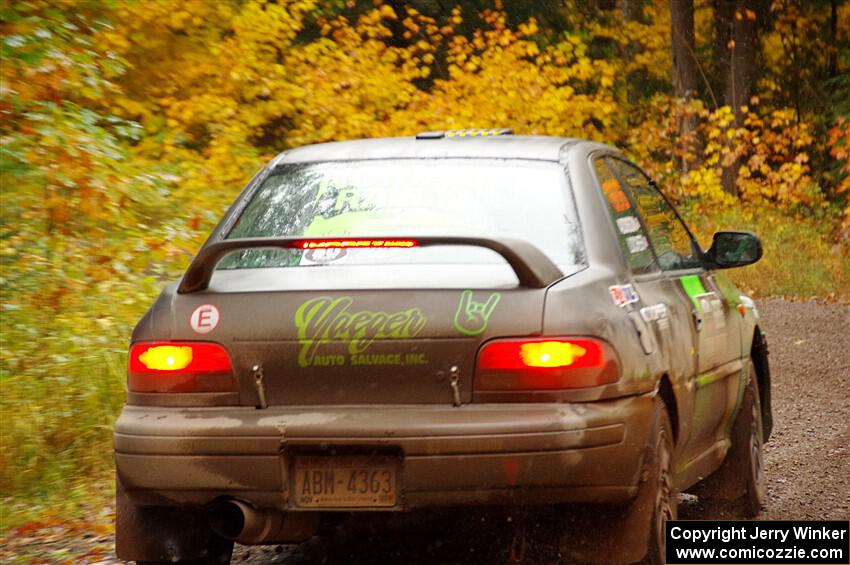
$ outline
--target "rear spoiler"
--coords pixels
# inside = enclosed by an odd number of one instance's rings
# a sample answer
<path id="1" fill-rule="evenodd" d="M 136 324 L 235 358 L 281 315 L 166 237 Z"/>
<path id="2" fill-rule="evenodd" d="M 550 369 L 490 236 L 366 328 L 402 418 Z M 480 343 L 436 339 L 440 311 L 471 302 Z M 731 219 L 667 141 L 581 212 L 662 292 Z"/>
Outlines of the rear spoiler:
<path id="1" fill-rule="evenodd" d="M 395 238 L 385 236 L 372 238 L 364 237 L 348 238 L 344 241 L 325 238 L 307 238 L 303 237 L 294 237 L 250 238 L 224 240 L 204 246 L 193 260 L 181 281 L 177 291 L 181 295 L 207 289 L 216 265 L 225 255 L 235 251 L 251 249 L 305 249 L 313 247 L 340 247 L 334 243 L 353 243 L 344 247 L 421 247 L 442 245 L 473 246 L 490 249 L 501 255 L 514 270 L 521 286 L 531 288 L 544 288 L 563 277 L 561 270 L 542 252 L 536 246 L 524 241 L 507 238 L 494 239 L 458 236 L 430 236 Z M 369 245 L 386 241 L 388 245 Z M 404 242 L 404 245 L 394 245 L 389 242 Z"/>

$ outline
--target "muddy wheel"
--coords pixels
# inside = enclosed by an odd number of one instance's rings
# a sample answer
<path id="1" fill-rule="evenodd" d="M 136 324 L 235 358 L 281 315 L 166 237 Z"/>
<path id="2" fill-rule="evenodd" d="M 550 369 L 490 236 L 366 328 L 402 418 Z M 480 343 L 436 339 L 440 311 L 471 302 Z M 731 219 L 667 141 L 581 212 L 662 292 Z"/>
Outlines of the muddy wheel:
<path id="1" fill-rule="evenodd" d="M 677 518 L 677 504 L 678 496 L 673 481 L 673 454 L 674 446 L 671 426 L 668 413 L 662 401 L 656 423 L 655 442 L 649 477 L 641 488 L 648 492 L 639 493 L 638 497 L 645 493 L 647 500 L 653 501 L 649 512 L 645 509 L 635 509 L 649 520 L 650 526 L 649 538 L 644 562 L 651 565 L 663 565 L 665 561 L 665 528 L 666 522 Z"/>
<path id="2" fill-rule="evenodd" d="M 206 557 L 199 559 L 195 559 L 171 561 L 163 561 L 159 560 L 151 561 L 136 561 L 137 565 L 171 565 L 175 564 L 182 565 L 230 565 L 234 545 L 233 541 L 223 539 L 216 536 L 211 536 L 208 543 L 207 552 Z"/>
<path id="3" fill-rule="evenodd" d="M 230 565 L 234 544 L 232 541 L 223 539 L 212 535 L 208 543 L 207 553 L 205 557 L 200 559 L 176 560 L 165 560 L 144 560 L 136 561 L 137 565 L 171 565 L 175 564 L 182 565 Z"/>
<path id="4" fill-rule="evenodd" d="M 140 565 L 153 565 L 178 563 L 186 565 L 226 565 L 230 563 L 234 544 L 214 534 L 209 527 L 207 514 L 202 508 L 145 506 L 137 504 L 127 493 L 121 480 L 116 478 L 116 512 L 115 535 L 117 558 L 126 561 L 134 561 Z"/>
<path id="5" fill-rule="evenodd" d="M 661 397 L 657 396 L 653 402 L 653 419 L 652 430 L 648 437 L 637 495 L 629 504 L 621 506 L 599 505 L 577 505 L 568 514 L 568 523 L 560 545 L 561 552 L 570 562 L 614 564 L 643 562 L 655 565 L 665 563 L 665 521 L 677 518 L 677 493 L 672 479 L 674 443 L 667 407 Z"/>
<path id="6" fill-rule="evenodd" d="M 753 364 L 751 362 L 748 381 L 739 412 L 734 423 L 731 434 L 731 446 L 721 467 L 697 486 L 694 490 L 704 504 L 706 511 L 711 517 L 732 518 L 750 518 L 758 515 L 763 508 L 765 499 L 763 452 L 763 430 L 761 408 L 757 378 Z"/>

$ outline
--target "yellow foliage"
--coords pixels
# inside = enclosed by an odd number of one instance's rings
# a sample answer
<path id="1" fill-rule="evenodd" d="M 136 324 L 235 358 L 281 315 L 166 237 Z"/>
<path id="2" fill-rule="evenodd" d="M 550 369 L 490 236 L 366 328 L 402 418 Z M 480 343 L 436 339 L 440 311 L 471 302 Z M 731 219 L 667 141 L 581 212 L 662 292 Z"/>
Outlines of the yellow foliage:
<path id="1" fill-rule="evenodd" d="M 670 13 L 666 1 L 655 1 L 644 3 L 642 21 L 619 21 L 613 25 L 595 19 L 582 23 L 595 38 L 607 39 L 619 47 L 620 56 L 610 62 L 617 65 L 617 76 L 624 76 L 636 72 L 641 72 L 648 76 L 663 80 L 669 80 L 672 59 L 670 45 Z"/>
<path id="2" fill-rule="evenodd" d="M 302 144 L 354 138 L 412 134 L 419 130 L 510 125 L 516 132 L 585 137 L 624 145 L 680 197 L 704 198 L 718 202 L 730 202 L 720 183 L 721 169 L 736 160 L 743 165 L 737 187 L 743 199 L 793 205 L 819 205 L 822 199 L 809 174 L 808 151 L 813 143 L 811 127 L 783 109 L 749 110 L 739 125 L 728 106 L 709 111 L 696 103 L 689 105 L 658 96 L 633 109 L 639 120 L 629 119 L 621 97 L 623 76 L 638 71 L 662 81 L 669 79 L 669 10 L 662 0 L 645 3 L 643 20 L 612 26 L 593 19 L 580 21 L 592 38 L 611 41 L 633 57 L 592 58 L 584 36 L 567 33 L 554 42 L 540 43 L 538 22 L 532 19 L 511 29 L 504 12 L 494 9 L 481 14 L 485 26 L 468 36 L 454 32 L 465 20 L 459 7 L 441 24 L 410 7 L 396 8 L 379 2 L 352 22 L 342 17 L 317 19 L 320 37 L 308 42 L 296 41 L 314 1 L 272 3 L 250 0 L 243 3 L 200 4 L 184 8 L 202 22 L 170 13 L 165 2 L 123 6 L 113 35 L 127 37 L 146 29 L 143 37 L 127 46 L 114 45 L 133 65 L 124 83 L 134 100 L 116 99 L 117 111 L 163 133 L 156 157 L 172 163 L 182 172 L 180 188 L 193 215 L 203 215 L 204 198 L 191 198 L 210 185 L 231 187 L 228 197 L 254 168 L 261 151 L 273 152 Z M 710 10 L 705 2 L 697 2 L 697 36 L 710 34 Z M 698 127 L 685 139 L 678 135 L 678 122 L 686 116 L 696 121 Z M 142 61 L 158 61 L 177 50 L 178 54 L 169 64 L 158 65 L 156 70 L 139 66 Z M 406 43 L 391 41 L 390 22 L 400 22 Z M 177 25 L 191 37 L 186 41 L 172 29 Z M 683 161 L 692 164 L 687 175 L 680 175 Z M 446 65 L 438 75 L 431 78 L 437 65 Z M 155 78 L 142 86 L 139 76 Z M 142 155 L 152 148 L 137 148 Z"/>
<path id="3" fill-rule="evenodd" d="M 606 61 L 592 60 L 586 55 L 586 47 L 578 37 L 570 36 L 565 42 L 542 49 L 526 35 L 536 30 L 536 22 L 532 21 L 515 31 L 507 28 L 502 14 L 491 12 L 485 14 L 485 21 L 493 27 L 487 30 L 478 30 L 471 39 L 456 35 L 450 43 L 448 53 L 449 79 L 437 79 L 429 92 L 418 91 L 408 107 L 390 118 L 394 129 L 398 133 L 412 133 L 419 130 L 464 128 L 507 124 L 521 133 L 576 136 L 600 139 L 619 122 L 620 115 L 612 87 L 615 68 Z"/>
<path id="4" fill-rule="evenodd" d="M 646 120 L 629 136 L 628 145 L 667 188 L 668 192 L 677 199 L 698 199 L 702 205 L 731 205 L 738 199 L 724 191 L 721 179 L 724 168 L 737 162 L 739 166 L 736 187 L 741 200 L 757 203 L 773 203 L 787 207 L 804 206 L 818 208 L 826 205 L 823 195 L 811 176 L 809 151 L 815 146 L 811 124 L 798 118 L 792 109 L 776 109 L 761 113 L 756 105 L 746 109 L 743 117 L 737 121 L 731 108 L 726 105 L 710 112 L 700 101 L 678 101 L 659 96 L 639 110 Z M 696 124 L 688 136 L 678 135 L 678 123 L 688 118 Z M 682 174 L 682 163 L 688 163 L 688 173 Z"/>
<path id="5" fill-rule="evenodd" d="M 812 121 L 779 103 L 795 68 L 804 80 L 818 69 L 793 67 L 793 56 L 826 53 L 823 12 L 794 1 L 788 12 L 773 11 L 777 26 L 763 36 L 766 70 L 758 86 L 758 96 L 737 120 L 730 108 L 674 99 L 664 94 L 626 96 L 626 77 L 641 75 L 655 85 L 670 83 L 670 16 L 666 0 L 644 1 L 642 21 L 622 24 L 616 11 L 591 16 L 587 10 L 564 10 L 565 26 L 556 33 L 533 18 L 512 26 L 499 1 L 472 26 L 459 6 L 438 20 L 398 2 L 319 2 L 315 0 L 151 0 L 32 2 L 0 1 L 4 16 L 0 98 L 3 186 L 0 195 L 0 253 L 4 341 L 0 345 L 1 410 L 12 405 L 19 415 L 0 440 L 0 480 L 8 490 L 51 480 L 58 484 L 108 466 L 109 425 L 122 400 L 125 345 L 131 328 L 166 280 L 175 279 L 251 174 L 276 153 L 303 144 L 354 138 L 413 134 L 421 130 L 479 127 L 511 127 L 518 133 L 585 137 L 617 145 L 655 177 L 670 195 L 702 213 L 707 207 L 737 209 L 737 200 L 722 190 L 722 169 L 734 161 L 740 164 L 737 188 L 748 206 L 821 212 L 827 202 L 814 179 L 833 178 L 838 197 L 850 195 L 850 120 L 838 119 L 825 141 Z M 835 281 L 846 286 L 846 263 L 819 261 L 827 246 L 823 228 L 799 257 L 820 274 L 800 283 L 793 272 L 781 286 L 819 293 Z M 783 234 L 777 251 L 810 232 L 814 221 L 787 229 L 781 218 L 759 213 L 753 225 Z M 696 0 L 696 40 L 703 48 L 712 40 L 713 24 L 709 0 Z M 839 41 L 849 41 L 850 6 L 840 5 Z M 813 173 L 811 161 L 828 150 L 835 161 Z M 763 285 L 782 279 L 781 261 L 775 261 Z M 850 240 L 850 205 L 846 206 L 844 230 Z M 686 136 L 678 132 L 685 121 L 694 127 Z"/>
<path id="6" fill-rule="evenodd" d="M 838 194 L 843 194 L 845 203 L 841 228 L 844 241 L 850 241 L 850 117 L 839 117 L 833 127 L 829 129 L 828 140 L 831 156 L 836 159 L 839 166 L 838 174 L 840 178 L 836 189 Z"/>

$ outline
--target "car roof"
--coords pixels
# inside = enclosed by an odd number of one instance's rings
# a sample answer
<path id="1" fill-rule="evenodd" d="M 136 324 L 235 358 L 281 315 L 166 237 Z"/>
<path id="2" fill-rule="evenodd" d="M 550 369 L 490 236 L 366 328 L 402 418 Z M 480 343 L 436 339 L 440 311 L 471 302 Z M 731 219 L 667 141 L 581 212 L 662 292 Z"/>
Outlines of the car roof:
<path id="1" fill-rule="evenodd" d="M 581 145 L 588 149 L 613 149 L 613 148 L 581 139 L 549 136 L 495 135 L 476 137 L 464 136 L 418 139 L 414 136 L 355 140 L 308 145 L 284 152 L 273 161 L 273 165 L 281 164 L 332 161 L 383 159 L 474 158 L 523 159 L 557 161 L 562 157 L 562 152 L 565 148 Z"/>

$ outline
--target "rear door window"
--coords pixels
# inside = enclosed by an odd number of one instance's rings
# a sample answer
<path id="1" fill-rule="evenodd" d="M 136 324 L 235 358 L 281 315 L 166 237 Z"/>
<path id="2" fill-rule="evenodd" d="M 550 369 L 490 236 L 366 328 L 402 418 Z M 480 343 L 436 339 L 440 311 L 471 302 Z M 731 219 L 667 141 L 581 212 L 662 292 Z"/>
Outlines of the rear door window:
<path id="1" fill-rule="evenodd" d="M 611 166 L 615 175 L 626 187 L 645 224 L 649 238 L 661 269 L 666 271 L 699 268 L 701 264 L 694 252 L 691 235 L 669 203 L 639 168 L 617 158 L 606 158 L 606 162 Z"/>
<path id="2" fill-rule="evenodd" d="M 594 169 L 599 184 L 606 198 L 611 215 L 614 222 L 622 252 L 632 272 L 636 274 L 650 273 L 658 269 L 648 238 L 645 228 L 641 222 L 636 209 L 632 200 L 628 195 L 626 189 L 613 173 L 603 157 L 598 157 L 593 160 Z"/>

